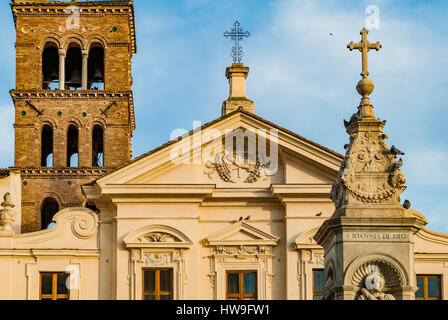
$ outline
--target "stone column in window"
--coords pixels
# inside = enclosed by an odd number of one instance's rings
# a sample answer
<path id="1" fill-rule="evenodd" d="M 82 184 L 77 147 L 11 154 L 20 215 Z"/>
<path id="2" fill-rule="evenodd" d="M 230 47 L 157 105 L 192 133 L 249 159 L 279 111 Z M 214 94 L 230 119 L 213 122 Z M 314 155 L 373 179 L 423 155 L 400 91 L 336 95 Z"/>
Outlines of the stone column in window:
<path id="1" fill-rule="evenodd" d="M 83 50 L 82 53 L 82 90 L 87 90 L 88 84 L 88 50 Z"/>
<path id="2" fill-rule="evenodd" d="M 61 90 L 65 90 L 65 60 L 66 54 L 65 50 L 61 49 L 59 51 L 59 89 Z"/>

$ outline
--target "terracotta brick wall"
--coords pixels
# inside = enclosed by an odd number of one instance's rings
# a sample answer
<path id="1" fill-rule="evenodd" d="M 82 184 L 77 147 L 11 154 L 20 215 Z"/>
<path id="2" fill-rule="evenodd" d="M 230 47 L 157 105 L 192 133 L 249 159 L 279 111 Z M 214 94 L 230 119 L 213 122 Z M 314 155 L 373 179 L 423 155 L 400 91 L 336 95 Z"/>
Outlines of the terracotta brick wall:
<path id="1" fill-rule="evenodd" d="M 96 177 L 109 169 L 122 164 L 131 158 L 130 138 L 134 129 L 133 111 L 131 61 L 132 56 L 135 52 L 135 41 L 133 7 L 128 1 L 71 2 L 31 1 L 23 4 L 12 4 L 13 15 L 16 23 L 16 89 L 11 91 L 15 107 L 15 168 L 21 172 L 22 180 L 22 232 L 39 231 L 41 224 L 40 210 L 43 200 L 47 197 L 54 197 L 61 207 L 86 205 L 80 185 L 93 181 Z M 77 42 L 83 50 L 89 50 L 93 42 L 101 43 L 105 50 L 105 90 L 42 90 L 42 54 L 46 41 L 52 41 L 62 50 L 66 50 L 71 42 Z M 92 129 L 95 124 L 100 124 L 104 129 L 104 168 L 100 170 L 92 168 Z M 79 131 L 79 170 L 67 169 L 67 131 L 70 124 L 75 124 Z M 42 127 L 48 123 L 53 129 L 53 167 L 58 169 L 41 169 L 41 137 Z M 67 29 L 66 21 L 69 16 L 65 7 L 76 4 L 80 9 L 79 29 Z"/>

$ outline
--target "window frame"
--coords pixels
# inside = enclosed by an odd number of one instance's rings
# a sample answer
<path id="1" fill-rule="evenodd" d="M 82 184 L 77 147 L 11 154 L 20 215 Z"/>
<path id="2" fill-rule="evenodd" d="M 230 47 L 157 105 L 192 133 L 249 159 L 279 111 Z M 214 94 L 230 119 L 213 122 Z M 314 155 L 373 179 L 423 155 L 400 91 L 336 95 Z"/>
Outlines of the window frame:
<path id="1" fill-rule="evenodd" d="M 415 297 L 415 300 L 443 300 L 443 296 L 442 285 L 443 276 L 440 274 L 417 274 L 416 277 L 416 286 L 417 284 L 417 278 L 422 276 L 423 280 L 423 297 Z M 435 277 L 439 279 L 439 288 L 440 296 L 439 298 L 429 297 L 428 294 L 428 278 L 433 278 Z"/>
<path id="2" fill-rule="evenodd" d="M 258 272 L 255 270 L 230 270 L 226 271 L 226 300 L 246 300 L 246 298 L 253 298 L 253 300 L 258 300 Z M 255 274 L 255 293 L 253 294 L 245 294 L 244 291 L 244 275 L 247 274 Z M 239 293 L 237 294 L 233 293 L 229 293 L 228 281 L 229 275 L 230 274 L 238 274 L 239 288 Z"/>
<path id="3" fill-rule="evenodd" d="M 154 295 L 156 299 L 154 300 L 160 300 L 160 296 L 168 296 L 170 297 L 169 301 L 174 299 L 174 273 L 173 268 L 142 268 L 142 300 L 145 300 L 145 296 Z M 153 294 L 151 291 L 145 291 L 145 272 L 148 271 L 155 271 L 155 290 Z M 170 271 L 170 291 L 160 291 L 160 272 L 163 271 Z"/>
<path id="4" fill-rule="evenodd" d="M 315 297 L 319 296 L 323 298 L 324 293 L 322 288 L 322 291 L 315 291 L 315 272 L 324 272 L 324 269 L 320 268 L 314 268 L 316 269 L 312 269 L 312 280 L 313 300 L 322 300 L 320 299 L 315 299 Z"/>
<path id="5" fill-rule="evenodd" d="M 64 272 L 39 272 L 39 300 L 43 300 L 43 296 L 47 296 L 51 296 L 51 300 L 70 300 L 70 290 L 71 289 L 67 288 L 67 294 L 58 294 L 57 291 L 57 279 L 58 275 L 67 275 L 66 282 L 68 278 L 69 280 L 70 274 Z M 47 294 L 42 294 L 42 276 L 44 275 L 51 275 L 52 277 L 52 291 L 51 295 Z M 49 297 L 45 297 L 47 301 Z"/>

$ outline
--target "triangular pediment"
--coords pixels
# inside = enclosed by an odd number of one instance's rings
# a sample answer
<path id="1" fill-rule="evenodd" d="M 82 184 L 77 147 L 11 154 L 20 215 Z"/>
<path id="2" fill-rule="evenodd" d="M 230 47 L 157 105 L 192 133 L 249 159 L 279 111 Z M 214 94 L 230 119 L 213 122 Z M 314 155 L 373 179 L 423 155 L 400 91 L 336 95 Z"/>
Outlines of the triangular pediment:
<path id="1" fill-rule="evenodd" d="M 214 184 L 218 187 L 261 187 L 265 188 L 272 184 L 295 183 L 321 183 L 332 184 L 335 180 L 343 157 L 337 153 L 275 125 L 259 117 L 241 111 L 237 111 L 220 118 L 189 133 L 127 163 L 97 180 L 99 186 L 121 184 Z M 211 148 L 212 143 L 225 138 L 228 133 L 236 130 L 241 130 L 266 139 L 267 145 L 276 144 L 278 155 L 278 168 L 275 174 L 264 180 L 256 170 L 256 165 L 244 164 L 240 166 L 225 168 L 224 173 L 212 166 L 208 166 L 207 158 L 216 156 L 216 152 L 206 157 Z M 178 157 L 173 162 L 173 153 Z M 288 177 L 284 176 L 287 171 Z"/>
<path id="2" fill-rule="evenodd" d="M 244 230 L 237 230 L 237 231 L 229 235 L 222 239 L 224 241 L 246 241 L 259 240 L 263 240 L 260 237 L 252 233 L 250 233 Z"/>
<path id="3" fill-rule="evenodd" d="M 278 237 L 259 229 L 252 225 L 244 221 L 240 221 L 232 224 L 210 235 L 205 239 L 204 238 L 204 243 L 209 246 L 228 245 L 276 245 L 279 240 Z"/>

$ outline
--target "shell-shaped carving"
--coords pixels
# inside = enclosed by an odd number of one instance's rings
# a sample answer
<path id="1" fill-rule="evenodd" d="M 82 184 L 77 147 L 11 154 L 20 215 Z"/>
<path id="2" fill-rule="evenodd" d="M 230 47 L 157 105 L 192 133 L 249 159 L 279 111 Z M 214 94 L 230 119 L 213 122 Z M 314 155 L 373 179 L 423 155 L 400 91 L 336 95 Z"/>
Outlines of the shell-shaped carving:
<path id="1" fill-rule="evenodd" d="M 404 281 L 401 273 L 396 266 L 392 262 L 385 259 L 381 257 L 375 257 L 365 262 L 360 265 L 354 273 L 352 277 L 352 284 L 360 288 L 364 287 L 364 282 L 366 277 L 370 274 L 374 272 L 380 273 L 384 277 L 385 281 L 385 287 L 389 288 L 398 286 L 403 285 Z"/>
<path id="2" fill-rule="evenodd" d="M 170 234 L 166 233 L 158 232 L 154 232 L 156 233 L 151 233 L 143 237 L 148 241 L 151 242 L 181 242 L 181 240 L 174 236 Z M 142 239 L 141 239 L 139 240 L 144 240 Z"/>
<path id="3" fill-rule="evenodd" d="M 80 216 L 75 216 L 72 222 L 72 231 L 77 237 L 82 238 L 88 238 L 92 236 L 96 233 L 97 229 L 97 222 L 92 215 L 82 215 Z"/>

